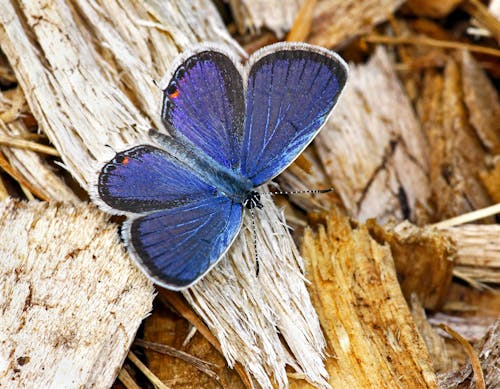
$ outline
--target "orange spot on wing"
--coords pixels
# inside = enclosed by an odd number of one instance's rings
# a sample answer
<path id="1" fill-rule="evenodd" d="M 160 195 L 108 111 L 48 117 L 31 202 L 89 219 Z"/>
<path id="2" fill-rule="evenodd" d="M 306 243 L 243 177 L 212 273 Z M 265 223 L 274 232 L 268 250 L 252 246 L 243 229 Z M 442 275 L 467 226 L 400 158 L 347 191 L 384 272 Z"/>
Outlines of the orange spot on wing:
<path id="1" fill-rule="evenodd" d="M 122 163 L 126 165 L 127 164 L 129 163 L 129 157 L 124 157 L 122 161 Z"/>
<path id="2" fill-rule="evenodd" d="M 173 92 L 169 94 L 169 97 L 172 98 L 177 98 L 179 95 L 179 91 L 178 89 Z"/>

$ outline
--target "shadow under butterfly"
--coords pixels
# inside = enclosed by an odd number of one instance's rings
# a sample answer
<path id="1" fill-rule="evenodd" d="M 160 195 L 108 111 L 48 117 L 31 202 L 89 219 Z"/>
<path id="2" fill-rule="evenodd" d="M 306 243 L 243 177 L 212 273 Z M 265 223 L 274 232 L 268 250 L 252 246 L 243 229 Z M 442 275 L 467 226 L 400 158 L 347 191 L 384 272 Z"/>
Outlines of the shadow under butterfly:
<path id="1" fill-rule="evenodd" d="M 116 154 L 114 158 L 103 165 L 91 190 L 93 200 L 106 212 L 129 216 L 122 229 L 122 236 L 133 259 L 153 282 L 168 289 L 179 290 L 189 287 L 206 274 L 219 260 L 231 245 L 241 228 L 244 208 L 261 207 L 260 198 L 255 189 L 275 177 L 291 164 L 317 134 L 332 111 L 345 85 L 349 67 L 335 52 L 303 43 L 278 43 L 261 49 L 252 55 L 243 67 L 224 46 L 209 44 L 199 45 L 179 56 L 160 85 L 164 93 L 161 115 L 169 136 L 150 129 L 150 135 L 157 145 L 139 145 Z"/>

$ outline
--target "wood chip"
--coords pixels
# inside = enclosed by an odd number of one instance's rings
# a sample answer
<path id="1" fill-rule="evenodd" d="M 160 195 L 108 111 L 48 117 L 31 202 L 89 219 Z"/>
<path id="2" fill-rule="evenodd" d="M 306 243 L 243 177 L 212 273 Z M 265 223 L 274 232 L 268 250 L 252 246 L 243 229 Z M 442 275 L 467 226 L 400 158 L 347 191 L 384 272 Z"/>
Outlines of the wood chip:
<path id="1" fill-rule="evenodd" d="M 461 0 L 443 0 L 439 1 L 427 0 L 410 0 L 405 3 L 405 7 L 409 8 L 414 15 L 435 18 L 442 18 L 446 16 L 456 8 L 461 2 Z"/>
<path id="2" fill-rule="evenodd" d="M 418 228 L 407 221 L 393 227 L 381 227 L 373 221 L 368 221 L 367 226 L 377 241 L 386 242 L 390 245 L 402 291 L 409 302 L 412 294 L 416 294 L 424 307 L 430 309 L 438 309 L 442 307 L 446 299 L 452 279 L 452 273 L 454 265 L 454 258 L 456 251 L 453 241 L 444 234 L 431 227 Z"/>
<path id="3" fill-rule="evenodd" d="M 496 224 L 488 225 L 477 225 L 471 224 L 444 229 L 444 233 L 451 237 L 454 241 L 457 248 L 456 265 L 454 271 L 457 276 L 466 280 L 466 281 L 473 280 L 480 283 L 493 283 L 500 284 L 500 226 Z"/>
<path id="4" fill-rule="evenodd" d="M 333 0 L 325 0 L 319 2 L 315 12 L 312 26 L 311 35 L 309 38 L 310 43 L 330 48 L 340 47 L 346 44 L 355 37 L 370 31 L 378 24 L 387 20 L 388 16 L 394 12 L 405 1 L 399 0 L 375 0 L 355 1 Z"/>
<path id="5" fill-rule="evenodd" d="M 379 0 L 359 1 L 323 0 L 318 2 L 314 12 L 309 42 L 318 45 L 331 48 L 345 44 L 354 37 L 369 31 L 377 24 L 387 20 L 387 16 L 399 7 L 404 2 L 400 0 Z M 248 31 L 253 34 L 266 27 L 274 32 L 278 38 L 282 38 L 292 27 L 301 8 L 301 1 L 295 0 L 287 0 L 283 1 L 277 0 L 268 1 L 262 0 L 229 0 L 230 5 L 241 33 Z"/>
<path id="6" fill-rule="evenodd" d="M 439 378 L 440 388 L 447 389 L 458 388 L 496 388 L 500 387 L 500 372 L 498 368 L 500 361 L 500 348 L 498 340 L 500 337 L 500 319 L 492 324 L 483 339 L 479 348 L 479 354 L 478 352 L 480 366 L 476 366 L 474 373 L 470 361 L 466 366 L 440 375 Z M 480 381 L 479 377 L 484 374 L 484 379 Z"/>
<path id="7" fill-rule="evenodd" d="M 446 219 L 488 206 L 491 201 L 479 178 L 479 171 L 485 169 L 485 154 L 480 141 L 470 125 L 468 119 L 468 114 L 463 99 L 463 89 L 461 79 L 460 69 L 455 59 L 449 58 L 443 75 L 431 70 L 426 71 L 419 113 L 430 145 L 430 179 L 432 191 L 432 197 L 436 213 L 433 217 L 435 221 Z"/>
<path id="8" fill-rule="evenodd" d="M 17 387 L 109 387 L 113 382 L 142 320 L 152 308 L 153 289 L 151 284 L 128 258 L 118 238 L 116 225 L 108 221 L 108 217 L 91 205 L 85 204 L 76 205 L 7 200 L 0 204 L 0 239 L 3 243 L 0 249 L 0 277 L 3 281 L 0 296 L 3 312 L 0 328 L 2 336 L 0 386 L 10 387 L 14 381 Z"/>
<path id="9" fill-rule="evenodd" d="M 500 154 L 500 100 L 497 90 L 488 77 L 470 53 L 464 50 L 461 54 L 461 70 L 463 90 L 463 99 L 466 105 L 470 122 L 484 147 L 491 153 Z"/>
<path id="10" fill-rule="evenodd" d="M 393 218 L 401 220 L 407 218 L 421 224 L 428 218 L 430 189 L 428 185 L 427 144 L 423 133 L 410 102 L 397 77 L 392 63 L 385 50 L 379 49 L 366 65 L 351 66 L 350 77 L 347 87 L 332 116 L 315 140 L 314 144 L 332 186 L 340 197 L 345 208 L 350 216 L 362 220 L 374 217 L 381 221 Z M 309 183 L 310 189 L 315 187 Z"/>
<path id="11" fill-rule="evenodd" d="M 326 337 L 330 355 L 326 363 L 330 376 L 329 384 L 333 387 L 422 388 L 437 388 L 436 379 L 429 354 L 412 318 L 399 286 L 390 249 L 387 245 L 381 245 L 374 240 L 365 226 L 353 228 L 347 219 L 333 211 L 328 215 L 326 228 L 320 227 L 316 233 L 307 230 L 302 247 L 303 256 L 307 259 L 308 274 L 312 281 L 310 289 Z"/>

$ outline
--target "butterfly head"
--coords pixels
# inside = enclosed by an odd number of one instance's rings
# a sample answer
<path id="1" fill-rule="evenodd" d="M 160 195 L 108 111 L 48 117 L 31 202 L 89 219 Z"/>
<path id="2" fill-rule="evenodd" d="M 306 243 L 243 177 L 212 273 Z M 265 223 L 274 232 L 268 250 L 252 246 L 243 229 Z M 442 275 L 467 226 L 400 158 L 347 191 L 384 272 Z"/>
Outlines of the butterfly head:
<path id="1" fill-rule="evenodd" d="M 264 208 L 263 207 L 262 203 L 260 201 L 260 194 L 255 191 L 251 191 L 247 196 L 243 204 L 246 208 L 251 209 L 255 208 L 256 207 L 260 209 Z"/>

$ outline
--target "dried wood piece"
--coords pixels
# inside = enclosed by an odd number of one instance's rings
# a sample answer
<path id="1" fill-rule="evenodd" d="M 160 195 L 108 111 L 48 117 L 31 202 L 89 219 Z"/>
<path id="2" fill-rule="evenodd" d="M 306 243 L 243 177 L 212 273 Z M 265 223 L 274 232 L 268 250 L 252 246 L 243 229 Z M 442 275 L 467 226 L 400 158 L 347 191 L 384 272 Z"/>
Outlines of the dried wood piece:
<path id="1" fill-rule="evenodd" d="M 480 180 L 478 172 L 485 169 L 485 155 L 479 140 L 468 122 L 468 114 L 464 104 L 460 70 L 457 63 L 450 57 L 445 68 L 444 76 L 439 74 L 432 70 L 428 70 L 424 78 L 424 84 L 419 113 L 425 129 L 431 150 L 430 155 L 430 180 L 433 201 L 436 213 L 433 217 L 436 221 L 449 218 L 491 205 L 491 201 Z"/>
<path id="2" fill-rule="evenodd" d="M 498 368 L 500 361 L 500 345 L 498 341 L 500 337 L 500 320 L 497 320 L 489 329 L 482 341 L 482 343 L 479 347 L 479 357 L 481 365 L 481 369 L 484 374 L 485 388 L 496 388 L 500 387 L 500 372 Z M 440 388 L 446 389 L 450 388 L 468 388 L 472 389 L 478 387 L 474 379 L 471 363 L 470 362 L 464 367 L 439 375 L 439 380 Z"/>
<path id="3" fill-rule="evenodd" d="M 410 0 L 405 3 L 405 7 L 409 8 L 414 15 L 435 18 L 442 18 L 446 16 L 456 8 L 463 0 L 443 0 L 439 1 L 427 0 Z"/>
<path id="4" fill-rule="evenodd" d="M 11 166 L 41 195 L 43 199 L 51 199 L 61 201 L 66 201 L 77 202 L 78 198 L 62 179 L 59 175 L 54 172 L 42 156 L 32 151 L 17 148 L 5 147 L 0 147 L 0 149 Z M 0 136 L 15 137 L 20 137 L 24 135 L 30 134 L 22 119 L 19 117 L 24 109 L 25 101 L 24 97 L 19 88 L 12 90 L 0 95 Z"/>
<path id="5" fill-rule="evenodd" d="M 487 164 L 486 169 L 480 172 L 480 176 L 481 180 L 492 200 L 496 203 L 500 203 L 500 155 L 495 157 L 487 160 Z"/>
<path id="6" fill-rule="evenodd" d="M 311 33 L 309 40 L 310 43 L 332 48 L 345 44 L 350 40 L 355 37 L 370 31 L 374 26 L 387 20 L 388 16 L 392 14 L 405 1 L 399 0 L 370 0 L 360 1 L 352 0 L 348 1 L 340 0 L 324 0 L 319 2 L 314 16 Z"/>
<path id="7" fill-rule="evenodd" d="M 471 344 L 465 339 L 457 332 L 450 327 L 445 324 L 440 324 L 439 327 L 448 334 L 456 341 L 458 341 L 463 348 L 467 355 L 472 367 L 474 378 L 473 378 L 476 382 L 476 389 L 486 389 L 484 379 L 479 359 L 477 354 Z"/>
<path id="8" fill-rule="evenodd" d="M 61 154 L 66 167 L 85 189 L 95 172 L 95 158 L 110 158 L 114 152 L 105 144 L 116 147 L 124 141 L 131 141 L 139 136 L 136 127 L 145 131 L 149 125 L 129 100 L 107 77 L 107 69 L 103 67 L 93 47 L 80 29 L 67 3 L 20 2 L 19 6 L 26 23 L 21 23 L 13 4 L 9 1 L 4 4 L 3 11 L 0 15 L 0 43 L 10 62 L 16 64 L 14 70 L 20 85 L 25 92 L 28 103 L 41 128 Z M 30 35 L 36 39 L 42 50 L 32 45 Z M 126 132 L 118 133 L 120 128 L 129 128 Z"/>
<path id="9" fill-rule="evenodd" d="M 387 20 L 387 16 L 396 10 L 404 1 L 400 0 L 376 0 L 364 1 L 320 0 L 317 5 L 314 14 L 309 42 L 326 47 L 334 47 L 344 44 L 355 36 L 368 32 L 377 24 Z M 273 1 L 257 0 L 228 0 L 241 33 L 250 30 L 253 34 L 265 27 L 271 30 L 280 38 L 291 29 L 294 22 L 304 1 L 300 0 Z"/>
<path id="10" fill-rule="evenodd" d="M 330 376 L 330 386 L 341 388 L 351 387 L 402 388 L 438 388 L 430 357 L 415 325 L 400 289 L 389 247 L 378 244 L 371 236 L 366 226 L 352 228 L 347 219 L 332 211 L 327 219 L 326 229 L 321 226 L 317 233 L 307 230 L 301 250 L 308 262 L 308 274 L 312 281 L 310 289 L 326 337 L 330 355 L 326 363 Z"/>
<path id="11" fill-rule="evenodd" d="M 228 253 L 216 267 L 216 271 L 211 272 L 183 294 L 219 340 L 224 355 L 230 367 L 238 360 L 263 388 L 286 387 L 288 382 L 286 365 L 290 366 L 309 381 L 319 386 L 325 386 L 328 375 L 322 360 L 325 345 L 318 319 L 305 285 L 302 260 L 285 225 L 284 215 L 273 206 L 270 197 L 260 196 L 264 207 L 256 213 L 256 234 L 260 273 L 256 276 L 255 258 L 250 215 L 245 213 L 244 228 Z"/>
<path id="12" fill-rule="evenodd" d="M 173 356 L 161 354 L 153 351 L 145 350 L 149 368 L 164 382 L 168 385 L 191 387 L 216 387 L 220 385 L 227 388 L 245 388 L 235 371 L 227 366 L 221 354 L 198 332 L 188 339 L 190 327 L 188 322 L 169 312 L 157 310 L 155 314 L 147 318 L 144 323 L 144 337 L 149 340 L 174 347 L 179 350 L 186 352 L 213 364 L 211 370 L 216 373 L 215 377 L 201 371 L 191 364 Z M 189 340 L 185 346 L 185 341 Z"/>
<path id="13" fill-rule="evenodd" d="M 290 42 L 293 41 L 306 41 L 310 33 L 315 9 L 317 5 L 317 0 L 305 0 L 302 5 L 298 12 L 294 23 L 287 35 L 286 40 Z"/>
<path id="14" fill-rule="evenodd" d="M 229 40 L 214 6 L 182 1 L 167 6 L 155 1 L 139 5 L 133 2 L 104 2 L 100 5 L 81 1 L 70 7 L 66 2 L 34 2 L 26 0 L 19 2 L 19 9 L 26 23 L 21 23 L 12 1 L 5 2 L 0 18 L 0 45 L 11 63 L 16 63 L 14 70 L 32 111 L 40 126 L 60 153 L 66 167 L 85 189 L 95 174 L 95 161 L 110 160 L 116 149 L 123 149 L 124 145 L 144 140 L 152 121 L 160 127 L 159 108 L 159 91 L 152 81 L 161 77 L 166 70 L 166 65 L 177 52 L 177 44 L 184 47 L 198 39 Z M 127 95 L 131 90 L 141 101 L 130 99 Z M 164 32 L 158 33 L 159 28 L 170 29 L 170 39 Z M 93 27 L 91 31 L 82 23 L 81 16 Z M 30 37 L 34 38 L 42 50 L 32 44 Z M 138 104 L 142 112 L 133 103 Z"/>
<path id="15" fill-rule="evenodd" d="M 454 272 L 455 275 L 468 281 L 472 281 L 475 286 L 478 283 L 495 283 L 500 284 L 500 226 L 495 224 L 490 225 L 465 225 L 444 229 L 443 232 L 454 240 L 457 249 L 457 253 Z"/>
<path id="16" fill-rule="evenodd" d="M 404 222 L 396 226 L 382 228 L 373 221 L 368 221 L 367 226 L 377 241 L 382 242 L 387 242 L 390 246 L 398 275 L 399 282 L 406 299 L 410 302 L 411 295 L 416 294 L 424 307 L 430 309 L 438 309 L 442 307 L 446 299 L 452 279 L 453 264 L 456 251 L 452 240 L 432 227 L 419 228 L 408 222 Z"/>
<path id="17" fill-rule="evenodd" d="M 425 310 L 416 294 L 411 294 L 411 312 L 418 330 L 424 341 L 431 356 L 435 373 L 444 372 L 449 370 L 456 365 L 449 355 L 447 350 L 445 341 L 432 326 L 427 319 L 427 316 Z"/>
<path id="18" fill-rule="evenodd" d="M 285 33 L 290 30 L 295 20 L 301 4 L 304 0 L 228 0 L 229 4 L 241 35 L 248 31 L 253 34 L 260 31 L 264 27 L 268 28 L 276 34 L 278 38 L 284 37 Z"/>
<path id="19" fill-rule="evenodd" d="M 117 235 L 116 225 L 108 222 L 108 217 L 89 204 L 76 205 L 34 202 L 21 202 L 8 200 L 0 203 L 0 258 L 0 275 L 2 282 L 1 295 L 3 317 L 0 323 L 2 337 L 0 386 L 11 387 L 13 381 L 17 387 L 110 387 L 125 357 L 141 321 L 151 309 L 153 287 L 127 257 Z"/>
<path id="20" fill-rule="evenodd" d="M 430 194 L 427 173 L 427 147 L 424 135 L 407 96 L 401 86 L 386 52 L 380 48 L 366 65 L 351 66 L 350 77 L 346 88 L 333 114 L 314 142 L 314 146 L 321 160 L 324 169 L 329 177 L 329 181 L 322 187 L 332 186 L 350 216 L 363 220 L 374 217 L 381 221 L 394 217 L 398 219 L 409 218 L 420 223 L 425 221 L 429 206 L 427 200 Z M 318 178 L 304 182 L 304 187 L 317 188 Z M 293 177 L 293 170 L 289 169 L 283 178 L 291 182 L 298 179 Z M 307 179 L 307 175 L 300 178 Z"/>
<path id="21" fill-rule="evenodd" d="M 474 59 L 470 53 L 464 50 L 461 54 L 461 65 L 463 96 L 468 112 L 469 120 L 482 144 L 492 153 L 500 154 L 500 100 L 496 89 L 484 71 Z"/>

